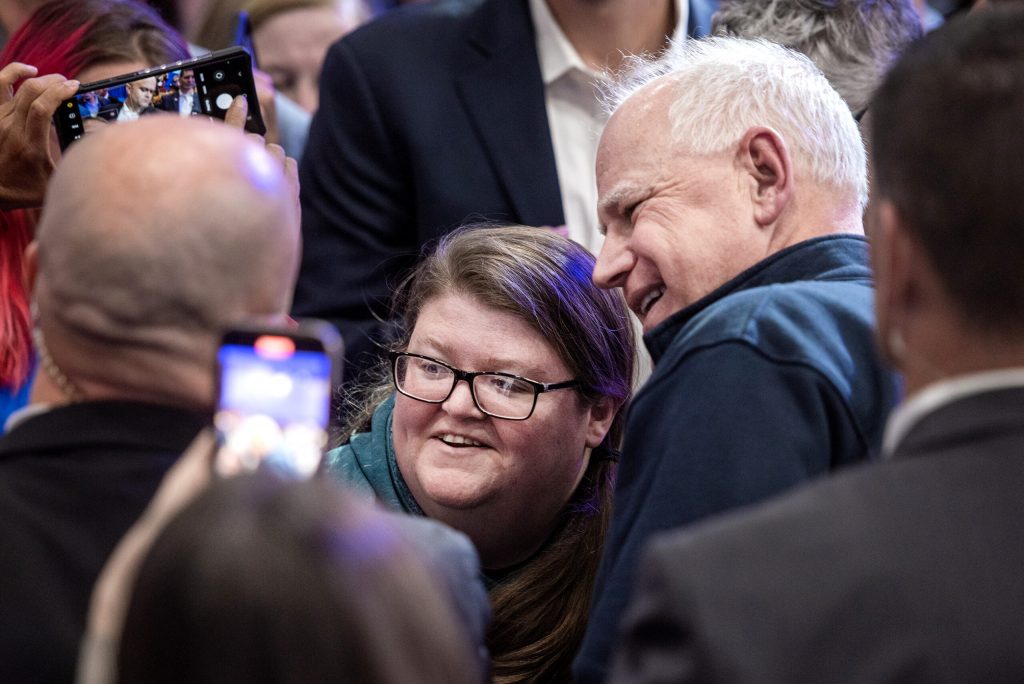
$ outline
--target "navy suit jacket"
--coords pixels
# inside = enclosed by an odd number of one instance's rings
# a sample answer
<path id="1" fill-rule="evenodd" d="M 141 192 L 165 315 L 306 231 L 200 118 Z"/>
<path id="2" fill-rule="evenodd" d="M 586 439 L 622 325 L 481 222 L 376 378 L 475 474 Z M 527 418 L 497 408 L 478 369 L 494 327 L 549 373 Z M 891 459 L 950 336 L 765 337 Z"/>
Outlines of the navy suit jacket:
<path id="1" fill-rule="evenodd" d="M 177 113 L 179 112 L 179 108 L 180 94 L 175 92 L 164 95 L 161 99 L 158 106 L 162 110 Z M 192 114 L 196 115 L 201 113 L 200 104 L 200 94 L 197 92 L 193 94 L 192 107 Z"/>
<path id="2" fill-rule="evenodd" d="M 321 80 L 321 98 L 300 169 L 304 248 L 294 307 L 295 314 L 330 319 L 345 335 L 350 370 L 364 367 L 370 339 L 381 335 L 373 316 L 386 317 L 391 288 L 415 262 L 423 245 L 466 222 L 482 219 L 539 226 L 564 224 L 557 173 L 546 114 L 544 90 L 527 0 L 446 0 L 397 10 L 348 35 L 328 51 Z M 711 0 L 690 0 L 690 34 L 706 33 L 715 3 Z"/>

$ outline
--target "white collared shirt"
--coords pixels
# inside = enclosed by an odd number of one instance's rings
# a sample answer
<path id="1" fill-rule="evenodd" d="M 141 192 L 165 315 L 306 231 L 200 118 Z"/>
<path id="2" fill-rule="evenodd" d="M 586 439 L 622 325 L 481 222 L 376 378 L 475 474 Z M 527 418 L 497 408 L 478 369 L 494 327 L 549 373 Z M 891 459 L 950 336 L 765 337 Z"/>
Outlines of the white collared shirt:
<path id="1" fill-rule="evenodd" d="M 179 93 L 179 114 L 184 117 L 191 116 L 192 114 L 194 93 Z"/>
<path id="2" fill-rule="evenodd" d="M 598 87 L 605 77 L 587 67 L 554 18 L 545 0 L 529 0 L 542 78 L 545 86 L 546 109 L 554 153 L 564 215 L 569 237 L 597 254 L 604 240 L 598 231 L 596 174 L 595 170 L 597 147 L 606 119 L 598 98 Z M 685 41 L 689 9 L 687 0 L 675 0 L 676 26 L 672 36 L 673 41 Z"/>
<path id="3" fill-rule="evenodd" d="M 140 114 L 129 108 L 128 104 L 124 103 L 121 108 L 116 119 L 119 122 L 136 120 L 140 118 Z"/>
<path id="4" fill-rule="evenodd" d="M 995 390 L 1017 387 L 1024 387 L 1024 368 L 1009 368 L 962 375 L 930 384 L 899 405 L 891 414 L 884 433 L 882 453 L 885 458 L 890 458 L 910 430 L 926 416 L 951 403 L 969 396 Z"/>

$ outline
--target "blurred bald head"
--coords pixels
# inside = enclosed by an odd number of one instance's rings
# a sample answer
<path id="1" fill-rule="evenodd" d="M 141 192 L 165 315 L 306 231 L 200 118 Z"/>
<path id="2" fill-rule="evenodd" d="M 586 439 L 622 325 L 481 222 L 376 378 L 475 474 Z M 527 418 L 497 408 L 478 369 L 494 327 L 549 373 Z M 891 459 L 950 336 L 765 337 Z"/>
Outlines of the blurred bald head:
<path id="1" fill-rule="evenodd" d="M 36 235 L 38 263 L 33 291 L 41 327 L 54 362 L 79 386 L 100 388 L 99 394 L 147 391 L 166 379 L 167 385 L 187 384 L 192 395 L 210 388 L 216 340 L 221 330 L 242 319 L 281 316 L 288 310 L 298 261 L 299 229 L 294 193 L 281 164 L 259 144 L 223 124 L 168 116 L 158 116 L 112 126 L 77 143 L 63 159 L 52 179 Z M 139 377 L 142 367 L 163 370 L 160 378 Z"/>

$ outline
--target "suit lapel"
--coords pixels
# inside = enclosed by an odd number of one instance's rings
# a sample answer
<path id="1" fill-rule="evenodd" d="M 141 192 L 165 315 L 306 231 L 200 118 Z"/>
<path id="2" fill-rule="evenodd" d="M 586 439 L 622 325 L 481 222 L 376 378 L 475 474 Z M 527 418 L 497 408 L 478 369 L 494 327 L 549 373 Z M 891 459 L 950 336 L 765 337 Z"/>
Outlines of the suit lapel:
<path id="1" fill-rule="evenodd" d="M 456 89 L 495 172 L 520 220 L 527 225 L 556 225 L 564 222 L 555 161 L 547 119 L 543 85 L 536 53 L 534 34 L 526 0 L 487 0 L 470 20 L 463 71 L 456 78 Z"/>

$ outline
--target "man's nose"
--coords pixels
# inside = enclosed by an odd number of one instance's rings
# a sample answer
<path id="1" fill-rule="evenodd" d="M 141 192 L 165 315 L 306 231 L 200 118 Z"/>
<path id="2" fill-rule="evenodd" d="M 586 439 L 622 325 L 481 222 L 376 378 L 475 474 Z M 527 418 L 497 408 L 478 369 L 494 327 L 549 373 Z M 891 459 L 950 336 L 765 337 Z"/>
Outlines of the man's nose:
<path id="1" fill-rule="evenodd" d="M 621 238 L 609 233 L 606 237 L 596 261 L 592 278 L 595 284 L 602 288 L 607 289 L 623 286 L 629 273 L 635 265 L 635 257 Z"/>

